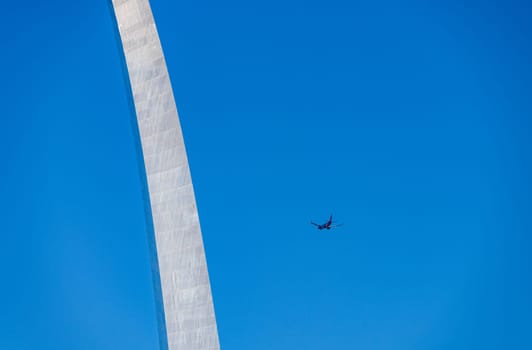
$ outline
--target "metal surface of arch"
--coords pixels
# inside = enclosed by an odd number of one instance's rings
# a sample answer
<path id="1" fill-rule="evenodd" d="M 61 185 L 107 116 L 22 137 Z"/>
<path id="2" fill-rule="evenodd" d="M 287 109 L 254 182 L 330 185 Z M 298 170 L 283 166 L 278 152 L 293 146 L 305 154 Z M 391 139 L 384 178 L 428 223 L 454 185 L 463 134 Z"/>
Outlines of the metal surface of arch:
<path id="1" fill-rule="evenodd" d="M 185 147 L 171 85 L 162 49 L 148 0 L 112 0 L 111 5 L 115 18 L 124 59 L 126 77 L 132 98 L 133 124 L 138 143 L 139 162 L 141 169 L 141 176 L 146 187 L 145 196 L 149 244 L 155 292 L 161 350 L 216 350 L 220 348 L 200 225 Z"/>

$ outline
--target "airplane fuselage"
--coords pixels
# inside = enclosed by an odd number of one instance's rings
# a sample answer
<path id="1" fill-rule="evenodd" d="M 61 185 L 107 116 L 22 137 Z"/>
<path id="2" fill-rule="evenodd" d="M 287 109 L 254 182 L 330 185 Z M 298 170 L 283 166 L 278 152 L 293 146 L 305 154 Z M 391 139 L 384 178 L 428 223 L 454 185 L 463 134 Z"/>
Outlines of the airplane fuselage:
<path id="1" fill-rule="evenodd" d="M 332 219 L 332 215 L 331 215 L 328 221 L 323 224 L 317 224 L 313 222 L 310 223 L 314 225 L 318 228 L 317 229 L 321 230 L 325 229 L 329 230 L 335 226 L 332 226 L 333 222 Z"/>

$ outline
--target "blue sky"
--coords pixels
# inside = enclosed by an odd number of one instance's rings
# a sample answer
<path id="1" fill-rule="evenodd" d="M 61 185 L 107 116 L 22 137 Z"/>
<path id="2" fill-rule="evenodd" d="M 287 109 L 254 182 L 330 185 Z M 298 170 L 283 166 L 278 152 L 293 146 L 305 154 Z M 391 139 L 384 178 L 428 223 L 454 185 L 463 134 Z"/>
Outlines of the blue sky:
<path id="1" fill-rule="evenodd" d="M 532 89 L 531 6 L 524 1 L 268 1 L 151 1 L 168 64 L 185 137 L 201 219 L 222 349 L 367 349 L 532 349 L 531 212 Z M 2 3 L 0 27 L 2 80 L 0 211 L 2 215 L 0 345 L 0 349 L 157 349 L 157 338 L 142 200 L 124 78 L 108 2 L 30 1 Z M 346 225 L 332 232 L 317 232 L 308 221 L 325 219 L 331 212 Z"/>

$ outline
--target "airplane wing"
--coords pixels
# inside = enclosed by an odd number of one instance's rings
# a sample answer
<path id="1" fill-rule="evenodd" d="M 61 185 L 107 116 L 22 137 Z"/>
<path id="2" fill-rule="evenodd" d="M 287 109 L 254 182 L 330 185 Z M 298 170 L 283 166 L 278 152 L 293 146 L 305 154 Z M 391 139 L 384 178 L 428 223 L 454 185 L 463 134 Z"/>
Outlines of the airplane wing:
<path id="1" fill-rule="evenodd" d="M 311 221 L 310 223 L 313 225 L 320 227 L 319 226 L 319 225 Z"/>

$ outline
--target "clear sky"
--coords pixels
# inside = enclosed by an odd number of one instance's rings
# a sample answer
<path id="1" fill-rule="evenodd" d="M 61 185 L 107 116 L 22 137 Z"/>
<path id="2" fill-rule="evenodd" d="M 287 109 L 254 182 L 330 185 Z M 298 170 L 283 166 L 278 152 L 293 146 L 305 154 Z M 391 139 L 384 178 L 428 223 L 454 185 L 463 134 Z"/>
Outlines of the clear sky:
<path id="1" fill-rule="evenodd" d="M 222 348 L 226 350 L 317 349 L 411 350 L 532 349 L 532 98 L 532 9 L 529 1 L 279 1 L 151 1 L 165 52 L 186 141 L 202 226 Z M 106 1 L 2 1 L 0 28 L 1 50 L 0 207 L 2 221 L 0 254 L 0 350 L 157 349 L 157 337 L 142 199 L 125 85 L 111 13 Z M 308 222 L 325 220 L 330 213 L 346 225 L 331 232 L 316 231 Z"/>

